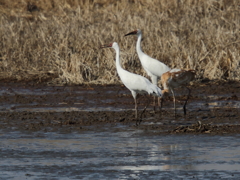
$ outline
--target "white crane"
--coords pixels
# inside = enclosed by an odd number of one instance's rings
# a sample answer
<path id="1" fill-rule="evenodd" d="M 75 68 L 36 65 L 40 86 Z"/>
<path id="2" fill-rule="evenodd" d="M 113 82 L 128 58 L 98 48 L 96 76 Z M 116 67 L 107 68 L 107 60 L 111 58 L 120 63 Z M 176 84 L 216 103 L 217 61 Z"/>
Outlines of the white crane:
<path id="1" fill-rule="evenodd" d="M 150 77 L 153 84 L 156 85 L 158 84 L 158 81 L 162 74 L 170 70 L 170 69 L 168 66 L 156 59 L 152 58 L 146 54 L 142 51 L 141 46 L 142 33 L 140 29 L 138 29 L 126 34 L 125 35 L 125 36 L 132 35 L 137 35 L 138 39 L 137 38 L 136 49 L 137 53 L 142 65 L 144 69 Z M 154 111 L 155 109 L 155 97 L 154 99 Z M 158 97 L 158 104 L 160 103 Z"/>
<path id="2" fill-rule="evenodd" d="M 175 118 L 176 116 L 176 107 L 175 102 L 176 102 L 175 98 L 174 89 L 175 88 L 182 86 L 186 87 L 188 90 L 188 95 L 183 107 L 184 113 L 185 116 L 186 114 L 186 105 L 190 95 L 191 91 L 186 85 L 191 81 L 194 79 L 196 73 L 195 70 L 189 69 L 190 70 L 178 69 L 173 69 L 165 73 L 161 76 L 161 80 L 164 90 L 162 91 L 161 106 L 162 108 L 163 98 L 168 95 L 170 89 L 173 95 L 174 107 Z"/>
<path id="3" fill-rule="evenodd" d="M 117 72 L 120 78 L 123 83 L 131 92 L 134 99 L 135 105 L 135 117 L 137 120 L 138 116 L 138 112 L 137 98 L 137 94 L 142 94 L 147 93 L 147 94 L 156 96 L 161 97 L 162 93 L 161 94 L 161 89 L 157 86 L 153 84 L 146 78 L 142 76 L 129 72 L 122 68 L 120 60 L 120 50 L 118 44 L 115 42 L 112 43 L 107 45 L 102 45 L 101 48 L 105 48 L 110 47 L 116 50 L 116 66 Z M 147 106 L 146 106 L 142 113 L 145 111 Z"/>

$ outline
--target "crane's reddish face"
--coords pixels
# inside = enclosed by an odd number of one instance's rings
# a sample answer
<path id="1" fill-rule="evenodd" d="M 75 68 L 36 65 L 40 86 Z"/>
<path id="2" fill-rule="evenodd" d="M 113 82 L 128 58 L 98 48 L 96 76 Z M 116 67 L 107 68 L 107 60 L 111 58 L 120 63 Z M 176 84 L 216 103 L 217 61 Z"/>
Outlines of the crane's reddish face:
<path id="1" fill-rule="evenodd" d="M 124 35 L 125 36 L 132 35 L 136 35 L 138 32 L 138 30 L 135 30 L 129 33 Z"/>
<path id="2" fill-rule="evenodd" d="M 105 48 L 112 47 L 113 43 L 109 44 L 106 44 L 99 47 L 101 48 Z"/>

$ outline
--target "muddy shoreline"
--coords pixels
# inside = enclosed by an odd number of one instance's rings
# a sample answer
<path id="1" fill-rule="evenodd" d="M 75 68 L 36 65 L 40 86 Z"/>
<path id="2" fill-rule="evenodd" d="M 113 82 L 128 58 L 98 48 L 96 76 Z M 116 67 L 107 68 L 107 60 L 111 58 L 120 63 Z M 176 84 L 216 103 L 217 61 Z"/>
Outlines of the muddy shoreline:
<path id="1" fill-rule="evenodd" d="M 187 115 L 183 116 L 183 103 L 186 97 L 185 89 L 179 89 L 176 95 L 177 117 L 174 118 L 172 96 L 166 99 L 161 113 L 153 113 L 153 107 L 149 106 L 143 116 L 141 124 L 136 126 L 134 107 L 134 102 L 130 92 L 123 85 L 99 86 L 55 86 L 20 84 L 1 84 L 0 97 L 0 179 L 57 179 L 61 180 L 70 179 L 174 179 L 178 178 L 189 179 L 239 179 L 240 157 L 240 145 L 237 140 L 240 135 L 240 105 L 239 101 L 240 86 L 239 82 L 201 82 L 191 85 L 192 94 L 187 107 Z M 141 95 L 138 108 L 142 110 L 147 101 Z"/>
<path id="2" fill-rule="evenodd" d="M 120 85 L 97 86 L 93 85 L 83 86 L 47 86 L 43 85 L 31 86 L 27 84 L 16 84 L 5 83 L 1 84 L 1 90 L 0 103 L 2 107 L 0 110 L 0 129 L 6 132 L 14 130 L 21 131 L 52 131 L 56 131 L 65 133 L 70 132 L 75 132 L 90 130 L 95 130 L 99 131 L 104 126 L 112 126 L 123 125 L 130 128 L 137 129 L 143 129 L 146 134 L 203 134 L 240 134 L 240 109 L 239 105 L 240 93 L 240 82 L 233 82 L 203 81 L 191 85 L 192 92 L 187 109 L 187 116 L 183 115 L 182 107 L 186 92 L 184 89 L 180 88 L 177 93 L 177 115 L 176 120 L 173 114 L 173 105 L 171 95 L 164 103 L 164 107 L 161 114 L 158 112 L 154 113 L 151 105 L 143 116 L 141 124 L 137 127 L 133 112 L 134 103 L 131 94 L 124 86 Z M 145 100 L 144 97 L 140 97 L 140 110 L 144 107 Z M 122 131 L 125 129 L 118 129 Z"/>

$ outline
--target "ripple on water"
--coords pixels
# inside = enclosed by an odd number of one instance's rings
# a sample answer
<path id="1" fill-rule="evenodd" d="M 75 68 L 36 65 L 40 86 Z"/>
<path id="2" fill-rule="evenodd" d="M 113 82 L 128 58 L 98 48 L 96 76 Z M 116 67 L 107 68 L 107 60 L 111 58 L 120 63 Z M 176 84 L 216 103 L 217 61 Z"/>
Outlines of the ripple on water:
<path id="1" fill-rule="evenodd" d="M 0 138 L 1 151 L 0 152 L 0 161 L 1 177 L 8 178 L 13 177 L 17 174 L 25 177 L 27 173 L 33 178 L 59 177 L 64 178 L 75 178 L 79 177 L 92 178 L 99 174 L 99 177 L 108 178 L 122 177 L 122 179 L 129 179 L 126 177 L 144 178 L 146 174 L 151 178 L 172 177 L 173 174 L 186 177 L 186 175 L 193 174 L 198 177 L 223 177 L 228 178 L 234 175 L 234 177 L 240 177 L 238 172 L 240 168 L 240 143 L 235 140 L 240 136 L 209 136 L 203 135 L 195 136 L 187 135 L 177 136 L 173 135 L 161 136 L 144 136 L 141 131 L 136 131 L 130 130 L 127 132 L 119 132 L 115 133 L 111 131 L 97 132 L 88 131 L 80 134 L 76 133 L 64 134 L 39 132 L 34 134 L 11 133 L 7 134 L 1 133 Z"/>

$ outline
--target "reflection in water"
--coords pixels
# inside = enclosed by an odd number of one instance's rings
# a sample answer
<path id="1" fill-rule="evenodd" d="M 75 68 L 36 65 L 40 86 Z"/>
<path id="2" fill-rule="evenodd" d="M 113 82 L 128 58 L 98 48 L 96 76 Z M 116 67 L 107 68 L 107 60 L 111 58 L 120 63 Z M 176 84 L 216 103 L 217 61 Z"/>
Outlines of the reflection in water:
<path id="1" fill-rule="evenodd" d="M 106 131 L 98 132 L 71 133 L 67 134 L 36 132 L 32 134 L 24 134 L 16 131 L 6 134 L 0 131 L 0 179 L 84 179 L 158 179 L 162 178 L 169 179 L 175 179 L 175 177 L 203 178 L 207 175 L 207 179 L 233 178 L 240 179 L 240 173 L 238 173 L 240 167 L 240 144 L 237 140 L 240 136 L 206 136 L 202 135 L 196 136 L 188 135 L 176 136 L 172 135 L 164 136 L 145 136 L 141 130 L 126 129 L 123 125 L 124 132 L 115 132 L 113 128 L 106 128 Z M 105 107 L 100 107 L 96 105 L 95 100 L 91 99 L 81 102 L 83 93 L 98 94 L 93 90 L 89 91 L 83 90 L 73 92 L 79 95 L 77 101 L 70 105 L 65 102 L 58 102 L 54 104 L 44 101 L 40 104 L 41 101 L 28 101 L 24 104 L 13 104 L 3 101 L 0 105 L 0 111 L 21 111 L 44 112 L 99 111 L 122 111 L 133 107 L 127 106 L 119 104 L 113 107 L 111 103 L 112 98 L 100 103 L 105 103 Z M 229 100 L 218 101 L 218 98 L 212 97 L 208 97 L 206 102 L 202 100 L 190 102 L 188 108 L 203 108 L 227 107 L 240 108 L 240 101 Z M 44 89 L 35 89 L 13 88 L 10 90 L 3 87 L 0 91 L 0 95 L 14 96 L 17 94 L 39 95 L 52 94 L 60 94 L 52 87 L 47 87 Z M 114 91 L 106 91 L 109 95 L 117 93 Z M 71 88 L 64 89 L 70 92 Z"/>
<path id="2" fill-rule="evenodd" d="M 240 137 L 228 136 L 190 136 L 192 135 L 178 136 L 171 135 L 165 136 L 142 136 L 141 131 L 138 132 L 129 130 L 129 132 L 88 132 L 81 134 L 72 133 L 70 134 L 43 133 L 33 134 L 41 138 L 32 138 L 32 135 L 18 133 L 6 134 L 2 133 L 0 136 L 0 145 L 1 149 L 0 154 L 0 177 L 7 178 L 13 176 L 16 172 L 24 178 L 28 173 L 34 178 L 58 177 L 65 178 L 63 175 L 59 176 L 66 168 L 71 173 L 66 176 L 69 178 L 83 177 L 90 178 L 97 176 L 105 178 L 110 177 L 114 179 L 115 175 L 124 179 L 131 177 L 137 179 L 143 178 L 147 175 L 153 177 L 165 177 L 166 173 L 170 177 L 175 173 L 184 171 L 191 172 L 199 171 L 203 173 L 207 171 L 214 176 L 215 171 L 221 171 L 225 177 L 227 172 L 234 172 L 240 170 L 240 143 L 235 140 Z M 160 173 L 165 171 L 164 175 Z"/>

